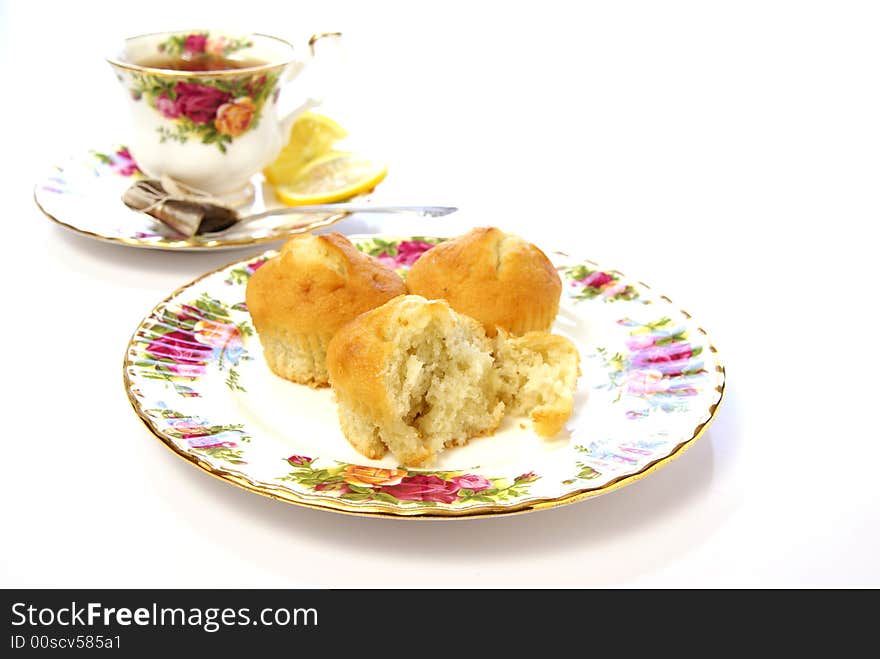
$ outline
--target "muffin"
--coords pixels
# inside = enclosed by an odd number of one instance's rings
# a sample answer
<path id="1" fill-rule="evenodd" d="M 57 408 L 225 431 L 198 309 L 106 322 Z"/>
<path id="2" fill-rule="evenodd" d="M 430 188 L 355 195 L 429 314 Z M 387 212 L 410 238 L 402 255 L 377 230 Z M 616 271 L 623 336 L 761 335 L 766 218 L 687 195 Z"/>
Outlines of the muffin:
<path id="1" fill-rule="evenodd" d="M 551 262 L 541 250 L 517 236 L 505 233 L 496 228 L 477 228 L 459 237 L 439 244 L 423 254 L 412 266 L 407 276 L 407 285 L 410 293 L 420 295 L 428 299 L 446 299 L 454 310 L 480 320 L 490 338 L 496 334 L 496 327 L 518 336 L 530 331 L 546 331 L 552 326 L 558 310 L 562 287 L 559 276 Z"/>
<path id="2" fill-rule="evenodd" d="M 579 352 L 573 342 L 562 336 L 540 332 L 531 332 L 519 337 L 508 336 L 501 332 L 496 339 L 496 366 L 501 380 L 499 390 L 501 399 L 505 404 L 505 413 L 528 415 L 532 422 L 534 431 L 541 436 L 547 438 L 557 435 L 573 411 L 575 386 L 581 373 Z"/>
<path id="3" fill-rule="evenodd" d="M 445 301 L 429 301 L 417 296 L 402 296 L 360 316 L 337 333 L 328 345 L 327 362 L 331 385 L 337 397 L 339 419 L 344 435 L 357 450 L 368 458 L 381 458 L 389 448 L 401 464 L 409 466 L 425 465 L 446 446 L 465 443 L 470 438 L 492 432 L 500 422 L 504 406 L 497 394 L 497 376 L 494 369 L 493 346 L 478 321 L 454 312 Z"/>
<path id="4" fill-rule="evenodd" d="M 575 346 L 565 338 L 538 332 L 512 338 L 503 332 L 490 340 L 480 322 L 452 310 L 447 302 L 409 295 L 397 298 L 356 318 L 333 337 L 327 349 L 327 366 L 331 385 L 337 397 L 339 421 L 345 436 L 355 449 L 369 458 L 378 459 L 389 449 L 403 466 L 427 466 L 444 447 L 464 444 L 471 438 L 494 432 L 506 411 L 531 415 L 537 434 L 554 436 L 571 413 L 579 359 Z"/>
<path id="5" fill-rule="evenodd" d="M 269 260 L 252 275 L 246 288 L 246 302 L 263 349 L 266 362 L 270 369 L 282 378 L 316 387 L 327 386 L 326 350 L 329 341 L 339 328 L 360 314 L 406 292 L 405 284 L 397 274 L 356 249 L 345 237 L 336 232 L 318 236 L 307 234 L 296 236 L 284 244 L 277 256 Z"/>

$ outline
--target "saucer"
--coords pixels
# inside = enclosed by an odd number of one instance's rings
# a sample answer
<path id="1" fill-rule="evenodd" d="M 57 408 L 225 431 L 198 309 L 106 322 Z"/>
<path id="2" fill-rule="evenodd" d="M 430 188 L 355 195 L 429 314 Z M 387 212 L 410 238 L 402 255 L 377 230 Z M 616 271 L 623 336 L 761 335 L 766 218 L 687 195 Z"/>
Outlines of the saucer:
<path id="1" fill-rule="evenodd" d="M 236 232 L 235 226 L 221 235 L 184 237 L 151 216 L 131 209 L 122 202 L 122 194 L 136 179 L 145 178 L 125 146 L 119 146 L 79 153 L 60 161 L 34 188 L 34 197 L 37 205 L 50 220 L 79 234 L 100 240 L 134 247 L 169 250 L 192 251 L 207 249 L 228 249 L 284 239 L 299 228 L 319 222 L 325 227 L 345 215 L 311 214 L 300 216 L 296 224 L 286 222 L 280 227 L 277 218 L 267 218 L 248 223 Z M 243 216 L 283 207 L 261 173 L 250 178 L 254 193 L 253 201 L 236 209 Z"/>

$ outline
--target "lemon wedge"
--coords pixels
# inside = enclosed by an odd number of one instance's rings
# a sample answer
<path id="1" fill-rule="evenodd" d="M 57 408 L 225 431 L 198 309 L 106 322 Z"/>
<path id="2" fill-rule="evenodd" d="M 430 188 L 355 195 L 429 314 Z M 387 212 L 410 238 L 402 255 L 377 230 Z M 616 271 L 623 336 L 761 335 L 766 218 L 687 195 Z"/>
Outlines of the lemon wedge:
<path id="1" fill-rule="evenodd" d="M 307 163 L 331 152 L 334 143 L 347 136 L 346 130 L 327 116 L 308 112 L 297 118 L 291 128 L 289 140 L 275 161 L 266 167 L 263 172 L 268 182 L 273 185 L 283 184 L 294 180 Z"/>
<path id="2" fill-rule="evenodd" d="M 344 200 L 369 191 L 384 179 L 387 173 L 387 168 L 384 163 L 376 162 L 354 153 L 332 152 L 307 163 L 294 179 L 274 185 L 276 194 L 281 202 L 290 206 L 331 203 Z"/>

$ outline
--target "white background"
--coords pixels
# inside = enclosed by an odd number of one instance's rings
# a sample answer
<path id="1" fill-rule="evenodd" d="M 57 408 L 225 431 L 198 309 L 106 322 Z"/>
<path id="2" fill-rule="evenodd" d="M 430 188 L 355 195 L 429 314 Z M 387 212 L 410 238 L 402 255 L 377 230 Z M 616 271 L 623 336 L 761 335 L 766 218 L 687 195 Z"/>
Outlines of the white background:
<path id="1" fill-rule="evenodd" d="M 0 161 L 3 198 L 2 444 L 0 451 L 1 586 L 203 587 L 549 586 L 553 587 L 880 586 L 880 523 L 876 234 L 880 172 L 880 19 L 871 2 L 434 2 L 152 2 L 0 2 Z M 463 227 L 494 223 L 549 248 L 561 245 L 648 282 L 692 313 L 709 332 L 728 368 L 728 388 L 720 413 L 704 438 L 681 458 L 633 486 L 580 504 L 517 517 L 451 522 L 420 522 L 357 518 L 298 508 L 241 491 L 195 469 L 161 446 L 132 412 L 122 387 L 122 361 L 129 335 L 154 304 L 191 278 L 259 248 L 202 254 L 151 252 L 90 241 L 46 221 L 32 202 L 32 185 L 59 155 L 125 140 L 124 100 L 102 55 L 122 36 L 158 30 L 219 26 L 272 33 L 302 42 L 311 32 L 342 30 L 349 59 L 345 83 L 326 108 L 392 168 L 380 191 L 385 201 L 452 203 L 464 209 L 456 221 Z M 429 221 L 381 221 L 365 228 L 430 233 Z M 363 230 L 364 222 L 350 219 L 341 231 Z"/>

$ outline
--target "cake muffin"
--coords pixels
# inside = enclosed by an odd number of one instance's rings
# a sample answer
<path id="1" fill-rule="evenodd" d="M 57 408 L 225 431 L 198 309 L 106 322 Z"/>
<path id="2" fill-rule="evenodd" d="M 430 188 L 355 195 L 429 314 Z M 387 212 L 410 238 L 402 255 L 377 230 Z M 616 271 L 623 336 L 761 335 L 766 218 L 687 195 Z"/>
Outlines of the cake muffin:
<path id="1" fill-rule="evenodd" d="M 407 294 L 362 315 L 339 331 L 329 343 L 327 358 L 330 381 L 337 398 L 339 419 L 344 435 L 357 450 L 369 458 L 381 458 L 389 448 L 402 465 L 413 466 L 426 465 L 445 446 L 465 443 L 470 438 L 492 432 L 500 422 L 504 406 L 497 394 L 497 376 L 494 370 L 493 346 L 479 322 L 453 311 L 444 300 L 430 301 Z"/>
<path id="2" fill-rule="evenodd" d="M 402 465 L 413 467 L 426 466 L 446 447 L 464 444 L 471 438 L 492 433 L 499 424 L 507 406 L 513 412 L 531 415 L 537 434 L 550 437 L 558 432 L 572 411 L 572 398 L 578 372 L 578 351 L 568 339 L 539 332 L 513 338 L 502 332 L 490 340 L 480 322 L 452 310 L 447 302 L 409 295 L 399 297 L 354 319 L 334 336 L 327 349 L 327 366 L 331 385 L 337 397 L 339 421 L 344 434 L 353 447 L 368 458 L 378 459 L 389 449 Z"/>
<path id="3" fill-rule="evenodd" d="M 499 392 L 501 400 L 505 403 L 505 414 L 527 415 L 532 422 L 534 431 L 542 437 L 549 438 L 558 434 L 571 415 L 574 407 L 574 393 L 580 372 L 580 356 L 574 343 L 565 337 L 544 332 L 530 332 L 520 336 L 508 336 L 502 331 L 496 336 L 495 361 L 500 380 Z"/>
<path id="4" fill-rule="evenodd" d="M 265 362 L 273 372 L 288 380 L 317 387 L 328 385 L 326 351 L 329 341 L 339 328 L 360 314 L 406 292 L 405 284 L 397 274 L 361 252 L 341 234 L 331 233 L 322 235 L 303 234 L 292 238 L 282 246 L 279 254 L 266 262 L 251 277 L 246 288 L 246 303 L 264 351 Z"/>
<path id="5" fill-rule="evenodd" d="M 532 331 L 546 331 L 552 326 L 558 310 L 562 287 L 559 276 L 551 262 L 541 250 L 517 236 L 492 227 L 475 229 L 461 236 L 439 244 L 423 254 L 412 266 L 407 276 L 407 285 L 410 293 L 420 295 L 428 299 L 446 299 L 453 309 L 479 320 L 489 336 L 495 336 L 498 327 L 517 336 Z"/>

